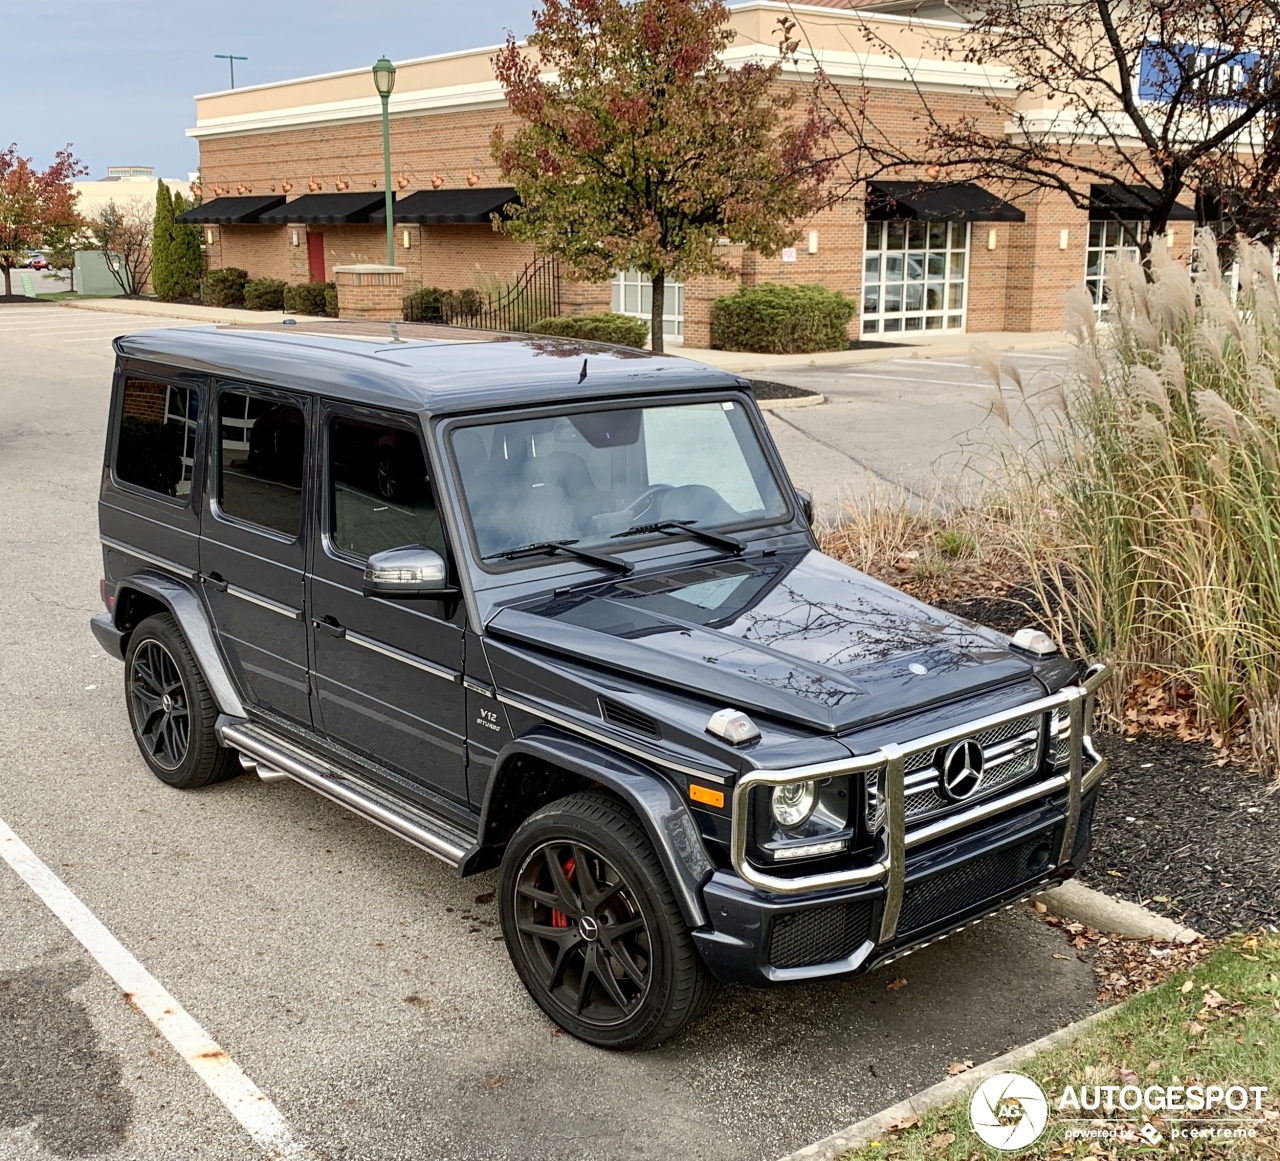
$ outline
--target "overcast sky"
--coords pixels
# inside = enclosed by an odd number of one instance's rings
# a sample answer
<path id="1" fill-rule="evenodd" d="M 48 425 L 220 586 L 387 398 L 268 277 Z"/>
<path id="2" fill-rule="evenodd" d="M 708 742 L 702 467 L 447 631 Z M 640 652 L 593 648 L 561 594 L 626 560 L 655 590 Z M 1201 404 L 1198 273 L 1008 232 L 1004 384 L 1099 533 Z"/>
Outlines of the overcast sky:
<path id="1" fill-rule="evenodd" d="M 295 5 L 265 0 L 216 0 L 212 3 L 184 3 L 179 0 L 8 0 L 0 7 L 7 46 L 0 110 L 0 149 L 12 141 L 43 168 L 57 148 L 69 142 L 95 178 L 105 176 L 107 165 L 153 165 L 159 176 L 183 178 L 199 164 L 196 143 L 183 132 L 194 124 L 194 95 L 228 88 L 228 64 L 214 53 L 234 53 L 250 59 L 236 62 L 236 87 L 370 65 L 384 53 L 397 60 L 501 43 L 510 27 L 519 37 L 531 29 L 533 0 L 310 0 Z"/>

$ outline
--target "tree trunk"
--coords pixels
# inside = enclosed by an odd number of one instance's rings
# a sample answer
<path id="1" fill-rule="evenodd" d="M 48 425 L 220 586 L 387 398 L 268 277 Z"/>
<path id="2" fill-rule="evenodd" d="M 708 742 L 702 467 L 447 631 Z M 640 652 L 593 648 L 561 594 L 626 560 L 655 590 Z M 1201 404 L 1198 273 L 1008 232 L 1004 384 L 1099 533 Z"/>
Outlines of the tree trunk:
<path id="1" fill-rule="evenodd" d="M 665 275 L 660 272 L 652 275 L 651 312 L 651 350 L 655 353 L 664 353 L 664 337 L 663 322 L 665 302 Z"/>
<path id="2" fill-rule="evenodd" d="M 4 292 L 6 297 L 12 295 L 11 284 L 11 267 L 6 263 L 2 266 L 4 278 Z"/>

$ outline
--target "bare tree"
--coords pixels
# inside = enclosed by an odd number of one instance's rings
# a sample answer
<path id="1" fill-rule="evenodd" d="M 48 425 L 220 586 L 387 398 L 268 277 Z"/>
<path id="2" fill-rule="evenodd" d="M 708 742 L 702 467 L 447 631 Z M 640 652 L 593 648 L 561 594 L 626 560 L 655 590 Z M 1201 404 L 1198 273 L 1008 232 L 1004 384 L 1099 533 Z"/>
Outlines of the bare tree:
<path id="1" fill-rule="evenodd" d="M 151 276 L 153 214 L 149 203 L 136 198 L 119 205 L 113 200 L 96 210 L 88 219 L 89 230 L 95 242 L 104 253 L 109 271 L 125 295 L 136 296 L 148 285 Z"/>
<path id="2" fill-rule="evenodd" d="M 941 98 L 917 80 L 919 61 L 907 56 L 867 13 L 858 50 L 882 53 L 898 63 L 914 89 L 916 136 L 902 132 L 901 118 L 886 123 L 866 90 L 836 85 L 818 67 L 816 87 L 844 137 L 843 174 L 848 194 L 867 180 L 905 169 L 914 177 L 989 180 L 1017 193 L 1039 188 L 1060 191 L 1080 209 L 1091 209 L 1090 182 L 1129 187 L 1128 201 L 1109 208 L 1112 218 L 1146 217 L 1150 237 L 1162 232 L 1182 195 L 1203 193 L 1238 211 L 1250 235 L 1271 242 L 1280 231 L 1276 183 L 1280 154 L 1280 0 L 960 0 L 949 7 L 970 22 L 967 28 L 922 26 L 929 49 L 938 57 L 1017 79 L 1018 95 L 987 95 L 957 115 L 955 97 Z M 784 33 L 795 56 L 804 56 L 800 26 L 784 18 Z"/>

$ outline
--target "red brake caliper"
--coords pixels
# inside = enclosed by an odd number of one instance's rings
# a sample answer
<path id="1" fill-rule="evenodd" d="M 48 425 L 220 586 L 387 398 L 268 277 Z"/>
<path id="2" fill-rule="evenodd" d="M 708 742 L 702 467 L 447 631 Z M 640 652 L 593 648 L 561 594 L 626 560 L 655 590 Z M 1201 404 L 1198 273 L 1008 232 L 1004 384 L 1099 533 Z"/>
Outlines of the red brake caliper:
<path id="1" fill-rule="evenodd" d="M 551 916 L 552 926 L 558 928 L 567 928 L 571 925 L 568 916 L 560 910 L 553 909 Z M 572 883 L 576 866 L 575 858 L 571 856 L 564 865 L 564 869 L 567 880 Z"/>

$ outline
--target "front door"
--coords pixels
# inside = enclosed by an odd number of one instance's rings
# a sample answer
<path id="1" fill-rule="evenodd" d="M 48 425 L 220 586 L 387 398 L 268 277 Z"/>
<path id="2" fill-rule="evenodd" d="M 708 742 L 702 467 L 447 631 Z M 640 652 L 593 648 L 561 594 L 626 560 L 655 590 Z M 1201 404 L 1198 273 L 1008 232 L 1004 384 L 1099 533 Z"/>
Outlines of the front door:
<path id="1" fill-rule="evenodd" d="M 326 273 L 324 243 L 323 233 L 308 232 L 307 237 L 309 272 L 310 281 L 314 283 L 322 283 L 326 281 Z"/>
<path id="2" fill-rule="evenodd" d="M 465 619 L 460 600 L 389 600 L 362 595 L 362 575 L 367 558 L 378 551 L 415 544 L 430 547 L 449 558 L 424 454 L 420 427 L 415 418 L 326 403 L 320 417 L 325 479 L 312 558 L 310 609 L 316 718 L 331 740 L 369 757 L 433 791 L 466 803 L 465 698 L 461 681 Z"/>
<path id="3" fill-rule="evenodd" d="M 207 490 L 201 523 L 200 571 L 220 641 L 242 690 L 253 705 L 310 726 L 307 625 L 304 618 L 305 544 L 303 521 L 309 399 L 257 386 L 219 382 L 216 387 L 210 472 L 213 483 Z"/>

